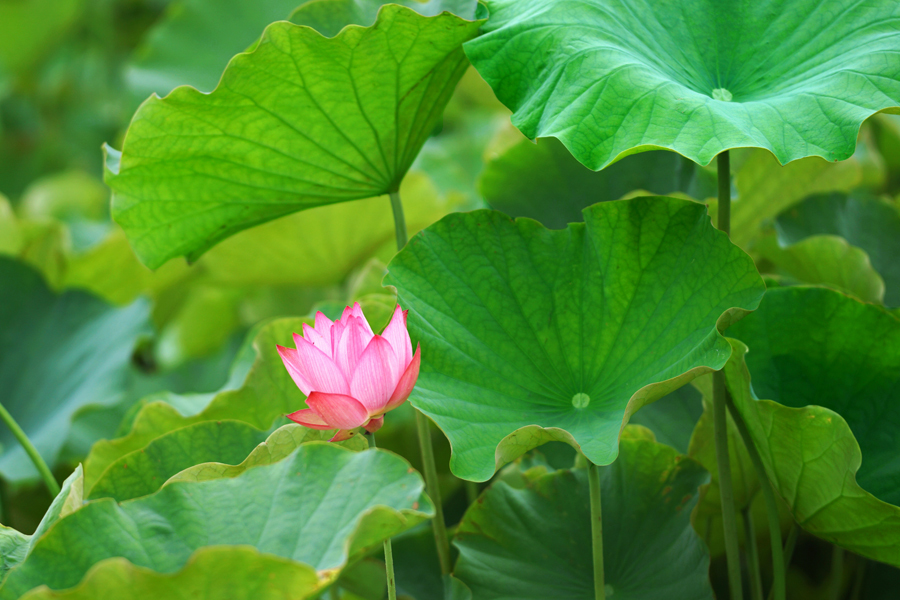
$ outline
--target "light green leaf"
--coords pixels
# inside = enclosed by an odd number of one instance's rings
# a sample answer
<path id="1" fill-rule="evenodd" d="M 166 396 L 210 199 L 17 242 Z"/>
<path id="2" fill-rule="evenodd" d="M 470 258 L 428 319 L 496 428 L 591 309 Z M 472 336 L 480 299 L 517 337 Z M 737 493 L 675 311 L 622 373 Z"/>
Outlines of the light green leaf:
<path id="1" fill-rule="evenodd" d="M 537 478 L 521 491 L 498 481 L 471 506 L 459 526 L 454 542 L 461 554 L 453 574 L 470 588 L 474 599 L 517 600 L 589 600 L 594 598 L 589 496 L 586 470 L 560 470 Z M 698 487 L 709 477 L 699 464 L 683 457 L 670 447 L 647 440 L 622 440 L 620 459 L 601 470 L 605 578 L 607 597 L 626 600 L 713 599 L 708 576 L 709 560 L 705 547 L 690 526 L 690 512 L 697 500 Z"/>
<path id="2" fill-rule="evenodd" d="M 366 27 L 373 24 L 381 7 L 387 3 L 380 0 L 309 0 L 298 7 L 291 15 L 289 20 L 294 23 L 312 27 L 326 37 L 335 37 L 346 26 L 352 24 Z M 412 9 L 424 16 L 431 17 L 446 11 L 468 20 L 474 19 L 477 0 L 398 0 L 390 4 L 397 4 Z"/>
<path id="3" fill-rule="evenodd" d="M 885 286 L 883 280 L 873 267 L 868 256 L 864 251 L 849 244 L 843 238 L 832 235 L 818 235 L 806 238 L 785 248 L 780 246 L 776 237 L 772 235 L 759 241 L 755 249 L 758 254 L 775 265 L 777 270 L 802 283 L 826 285 L 854 296 L 864 301 L 881 304 L 884 294 Z"/>
<path id="4" fill-rule="evenodd" d="M 0 3 L 0 72 L 4 71 L 10 74 L 27 71 L 48 49 L 52 47 L 78 19 L 84 8 L 84 0 L 21 0 Z"/>
<path id="5" fill-rule="evenodd" d="M 585 222 L 554 232 L 529 219 L 512 220 L 494 211 L 452 214 L 417 235 L 390 264 L 385 284 L 397 287 L 400 305 L 409 309 L 409 328 L 422 345 L 422 370 L 411 402 L 436 422 L 453 444 L 452 470 L 458 477 L 486 481 L 498 467 L 547 440 L 564 441 L 580 449 L 597 465 L 615 461 L 620 430 L 635 411 L 705 372 L 721 368 L 731 351 L 718 331 L 758 304 L 765 288 L 750 258 L 712 227 L 703 204 L 670 198 L 654 197 L 597 204 L 585 210 Z"/>
<path id="6" fill-rule="evenodd" d="M 215 461 L 230 464 L 237 464 L 244 460 L 251 451 L 266 438 L 265 432 L 238 421 L 205 421 L 179 429 L 159 437 L 143 448 L 121 457 L 109 466 L 90 490 L 89 499 L 112 498 L 120 502 L 155 492 L 172 476 L 197 464 Z"/>
<path id="7" fill-rule="evenodd" d="M 466 53 L 500 98 L 514 113 L 513 122 L 528 138 L 557 137 L 588 167 L 597 170 L 635 151 L 668 148 L 704 166 L 722 151 L 743 146 L 769 149 L 782 164 L 808 156 L 821 156 L 831 161 L 851 157 L 861 123 L 875 112 L 900 106 L 900 73 L 895 54 L 900 38 L 896 24 L 900 11 L 896 4 L 867 0 L 849 5 L 842 0 L 741 0 L 725 3 L 703 0 L 667 3 L 645 0 L 491 0 L 484 35 L 466 45 Z"/>
<path id="8" fill-rule="evenodd" d="M 333 436 L 333 432 L 314 430 L 291 423 L 281 427 L 270 435 L 265 442 L 260 444 L 239 464 L 233 465 L 225 464 L 221 461 L 200 463 L 185 469 L 170 477 L 167 483 L 179 481 L 206 481 L 215 479 L 236 477 L 251 467 L 271 464 L 281 460 L 287 456 L 303 443 L 314 441 L 326 441 Z M 336 444 L 355 451 L 361 451 L 367 447 L 367 441 L 361 436 L 354 436 L 347 440 Z"/>
<path id="9" fill-rule="evenodd" d="M 111 558 L 102 561 L 88 571 L 86 577 L 76 587 L 62 591 L 55 591 L 43 585 L 22 596 L 21 600 L 97 600 L 103 598 L 128 598 L 132 600 L 221 600 L 225 598 L 232 600 L 303 600 L 316 597 L 328 581 L 321 581 L 312 567 L 242 546 L 203 547 L 193 554 L 182 569 L 175 573 L 157 573 L 149 569 L 136 566 L 123 558 Z"/>
<path id="10" fill-rule="evenodd" d="M 69 291 L 61 295 L 54 295 L 35 271 L 19 262 L 0 256 L 0 386 L 4 405 L 24 430 L 44 459 L 53 466 L 65 441 L 73 417 L 80 408 L 89 405 L 113 405 L 122 397 L 133 350 L 137 339 L 149 330 L 149 308 L 147 302 L 140 300 L 124 308 L 116 308 L 91 295 L 78 291 Z M 37 478 L 38 474 L 30 460 L 8 429 L 0 427 L 0 473 L 10 482 Z"/>
<path id="11" fill-rule="evenodd" d="M 733 165 L 736 196 L 732 204 L 731 224 L 732 240 L 743 248 L 749 248 L 754 239 L 759 236 L 761 226 L 774 219 L 783 211 L 800 202 L 810 194 L 828 191 L 848 191 L 862 182 L 863 168 L 856 158 L 837 163 L 830 163 L 818 157 L 811 157 L 783 166 L 768 152 L 761 150 L 750 150 Z"/>
<path id="12" fill-rule="evenodd" d="M 389 5 L 381 11 L 377 22 L 369 28 L 347 27 L 336 38 L 325 38 L 310 28 L 279 22 L 269 26 L 256 50 L 233 58 L 216 90 L 207 96 L 187 87 L 178 88 L 164 99 L 151 98 L 139 109 L 125 137 L 122 155 L 110 150 L 106 181 L 113 190 L 113 216 L 126 232 L 139 257 L 152 269 L 181 254 L 194 260 L 214 244 L 243 229 L 296 211 L 338 202 L 381 196 L 396 189 L 429 134 L 467 65 L 461 44 L 475 35 L 480 24 L 447 14 L 426 18 L 404 7 Z"/>
<path id="13" fill-rule="evenodd" d="M 775 224 L 781 244 L 795 244 L 810 236 L 821 235 L 838 235 L 867 253 L 875 270 L 884 278 L 885 290 L 884 298 L 885 304 L 892 307 L 900 306 L 900 219 L 900 207 L 895 203 L 857 191 L 850 194 L 835 193 L 810 196 L 800 204 L 779 215 Z"/>
<path id="14" fill-rule="evenodd" d="M 578 162 L 557 139 L 549 138 L 532 143 L 527 140 L 520 142 L 486 164 L 480 180 L 480 191 L 489 205 L 514 217 L 524 216 L 538 220 L 547 227 L 555 229 L 564 228 L 567 223 L 581 221 L 583 209 L 598 202 L 616 200 L 635 190 L 640 190 L 654 194 L 683 192 L 701 199 L 707 195 L 700 190 L 697 180 L 700 170 L 695 164 L 674 153 L 666 152 L 649 152 L 627 158 L 598 172 L 591 171 Z"/>
<path id="15" fill-rule="evenodd" d="M 745 348 L 739 342 L 726 369 L 729 389 L 749 428 L 773 484 L 791 508 L 795 519 L 806 530 L 858 554 L 900 566 L 900 447 L 895 433 L 900 424 L 900 321 L 877 306 L 862 303 L 827 288 L 795 288 L 770 289 L 757 312 L 727 331 L 750 347 L 743 364 Z"/>
<path id="16" fill-rule="evenodd" d="M 118 504 L 109 499 L 94 501 L 56 523 L 36 545 L 26 560 L 10 573 L 0 589 L 0 599 L 13 599 L 42 583 L 55 590 L 75 586 L 94 564 L 109 558 L 122 557 L 137 565 L 162 573 L 173 573 L 183 568 L 194 551 L 202 547 L 220 545 L 252 545 L 262 552 L 304 563 L 319 571 L 328 570 L 335 573 L 366 551 L 380 546 L 383 540 L 433 515 L 421 477 L 401 457 L 379 450 L 355 453 L 328 443 L 305 444 L 292 455 L 278 463 L 252 468 L 236 477 L 198 483 L 179 482 L 168 485 L 155 494 Z"/>

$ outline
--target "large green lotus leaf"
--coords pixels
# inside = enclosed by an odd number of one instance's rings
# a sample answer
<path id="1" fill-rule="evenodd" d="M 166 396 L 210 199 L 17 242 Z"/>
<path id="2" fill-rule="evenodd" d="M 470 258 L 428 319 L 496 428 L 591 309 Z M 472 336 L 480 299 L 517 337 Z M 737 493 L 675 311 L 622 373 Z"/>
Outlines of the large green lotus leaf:
<path id="1" fill-rule="evenodd" d="M 900 566 L 900 448 L 896 434 L 900 421 L 900 320 L 881 309 L 825 288 L 778 288 L 769 291 L 757 312 L 727 331 L 750 347 L 743 365 L 744 348 L 740 343 L 726 369 L 729 389 L 750 430 L 773 484 L 790 506 L 797 522 L 810 532 L 864 556 Z"/>
<path id="2" fill-rule="evenodd" d="M 123 558 L 111 558 L 102 561 L 92 568 L 78 585 L 71 589 L 56 591 L 44 586 L 39 587 L 25 594 L 20 600 L 97 600 L 103 598 L 128 598 L 132 600 L 221 600 L 225 598 L 232 600 L 303 600 L 317 597 L 325 584 L 310 566 L 268 554 L 264 554 L 251 547 L 237 547 L 216 546 L 202 548 L 194 553 L 181 570 L 175 573 L 158 573 L 146 568 L 136 566 Z"/>
<path id="3" fill-rule="evenodd" d="M 336 38 L 325 38 L 311 28 L 278 21 L 268 27 L 255 51 L 234 57 L 214 92 L 205 95 L 190 87 L 178 88 L 163 99 L 151 98 L 138 110 L 126 135 L 121 154 L 110 150 L 106 180 L 113 190 L 113 217 L 125 230 L 138 255 L 151 269 L 180 254 L 194 259 L 221 240 L 238 231 L 296 211 L 338 202 L 376 197 L 396 190 L 468 65 L 460 44 L 476 35 L 480 22 L 466 21 L 448 13 L 426 18 L 404 7 L 389 5 L 379 12 L 378 21 L 370 27 L 347 26 Z"/>
<path id="4" fill-rule="evenodd" d="M 205 421 L 182 428 L 161 436 L 143 448 L 120 458 L 109 466 L 90 490 L 89 500 L 107 497 L 122 501 L 150 494 L 157 490 L 172 476 L 183 470 L 198 464 L 215 461 L 230 464 L 240 464 L 266 437 L 265 432 L 238 421 Z"/>
<path id="5" fill-rule="evenodd" d="M 867 253 L 873 266 L 883 278 L 885 286 L 884 303 L 892 307 L 900 306 L 900 219 L 900 208 L 896 203 L 856 191 L 851 194 L 838 193 L 814 195 L 779 215 L 775 223 L 779 239 L 784 244 L 795 244 L 808 237 L 825 234 L 841 236 L 854 246 L 859 247 Z"/>
<path id="6" fill-rule="evenodd" d="M 418 234 L 390 264 L 385 283 L 397 288 L 400 304 L 409 310 L 409 328 L 423 346 L 422 368 L 412 403 L 432 418 L 447 435 L 453 447 L 452 472 L 463 478 L 484 481 L 501 465 L 548 440 L 565 441 L 579 448 L 596 464 L 608 464 L 616 458 L 620 430 L 635 411 L 705 372 L 722 368 L 731 350 L 718 330 L 758 304 L 765 288 L 750 258 L 711 225 L 704 205 L 674 198 L 654 197 L 596 204 L 584 211 L 584 222 L 554 232 L 529 219 L 512 219 L 492 210 L 450 215 Z"/>
<path id="7" fill-rule="evenodd" d="M 364 552 L 379 546 L 383 540 L 430 517 L 433 511 L 421 478 L 401 457 L 378 449 L 357 453 L 325 442 L 302 445 L 295 453 L 278 463 L 250 468 L 236 477 L 202 482 L 174 482 L 152 495 L 117 504 L 111 498 L 91 502 L 57 523 L 45 534 L 22 564 L 11 571 L 0 589 L 0 598 L 13 599 L 42 583 L 55 590 L 75 586 L 92 566 L 105 559 L 121 556 L 138 566 L 162 573 L 173 573 L 184 567 L 193 551 L 209 545 L 252 545 L 262 552 L 304 563 L 318 570 L 338 570 Z"/>
<path id="8" fill-rule="evenodd" d="M 458 528 L 454 542 L 461 552 L 453 573 L 472 590 L 473 600 L 588 600 L 594 598 L 589 495 L 585 469 L 556 471 L 534 479 L 523 489 L 515 489 L 502 482 L 495 483 L 469 509 Z M 698 463 L 679 455 L 674 449 L 649 440 L 622 439 L 620 459 L 601 471 L 605 579 L 608 597 L 630 600 L 669 600 L 676 589 L 678 600 L 713 599 L 708 577 L 709 559 L 704 545 L 691 528 L 690 513 L 697 500 L 698 488 L 709 476 Z"/>
<path id="9" fill-rule="evenodd" d="M 89 294 L 79 291 L 68 291 L 59 296 L 51 292 L 38 273 L 20 262 L 0 256 L 0 387 L 3 391 L 3 404 L 24 430 L 44 459 L 53 466 L 65 441 L 73 417 L 80 408 L 89 405 L 113 405 L 123 396 L 132 354 L 137 339 L 149 331 L 149 307 L 147 302 L 140 300 L 126 307 L 116 308 Z M 4 449 L 0 457 L 0 472 L 6 480 L 19 481 L 37 478 L 38 472 L 7 427 L 0 429 L 0 443 Z"/>
<path id="10" fill-rule="evenodd" d="M 384 196 L 355 202 L 324 206 L 288 216 L 242 232 L 224 241 L 208 252 L 200 262 L 211 278 L 226 285 L 304 285 L 319 286 L 339 284 L 355 269 L 361 267 L 374 255 L 387 262 L 396 251 L 394 223 L 389 199 Z M 411 173 L 402 181 L 401 190 L 408 230 L 412 234 L 437 220 L 454 208 L 451 203 L 441 198 L 429 179 L 421 173 Z"/>
<path id="11" fill-rule="evenodd" d="M 309 0 L 294 10 L 289 19 L 293 23 L 310 26 L 325 36 L 334 37 L 346 26 L 351 24 L 363 26 L 369 26 L 375 22 L 379 9 L 387 3 L 380 0 Z M 470 20 L 475 18 L 476 0 L 399 0 L 391 3 L 407 7 L 425 16 L 435 16 L 445 11 Z"/>
<path id="12" fill-rule="evenodd" d="M 780 245 L 774 234 L 760 240 L 755 247 L 756 253 L 774 265 L 777 271 L 801 283 L 826 285 L 847 293 L 863 301 L 881 304 L 885 289 L 884 280 L 873 267 L 867 254 L 859 248 L 852 246 L 843 238 L 832 235 L 816 235 L 802 240 L 786 247 Z"/>
<path id="13" fill-rule="evenodd" d="M 557 139 L 547 138 L 533 143 L 523 140 L 486 164 L 480 183 L 481 194 L 490 206 L 514 217 L 525 216 L 536 220 L 553 229 L 564 228 L 568 223 L 581 221 L 583 209 L 598 202 L 616 200 L 635 190 L 641 190 L 655 194 L 682 192 L 701 198 L 706 197 L 697 184 L 698 166 L 675 153 L 658 151 L 628 157 L 598 172 L 588 169 L 578 162 Z"/>
<path id="14" fill-rule="evenodd" d="M 900 6 L 878 0 L 866 0 L 849 5 L 842 0 L 737 0 L 725 3 L 708 0 L 691 0 L 676 3 L 652 0 L 491 0 L 484 35 L 466 45 L 466 53 L 499 98 L 514 111 L 513 122 L 528 138 L 558 137 L 586 167 L 597 170 L 626 155 L 644 150 L 668 148 L 704 166 L 722 151 L 740 147 L 759 147 L 771 151 L 782 164 L 808 156 L 821 156 L 829 160 L 843 160 L 852 155 L 861 123 L 875 112 L 900 106 L 900 64 L 895 59 L 900 33 L 896 26 Z"/>
<path id="15" fill-rule="evenodd" d="M 203 481 L 228 477 L 235 477 L 252 467 L 274 463 L 286 457 L 303 443 L 314 441 L 326 441 L 332 437 L 332 432 L 315 430 L 290 423 L 276 430 L 266 440 L 255 448 L 237 465 L 226 464 L 221 461 L 201 463 L 196 464 L 179 472 L 168 479 L 168 482 L 181 481 Z M 361 436 L 354 436 L 347 440 L 336 443 L 341 446 L 357 451 L 367 448 L 367 441 Z"/>

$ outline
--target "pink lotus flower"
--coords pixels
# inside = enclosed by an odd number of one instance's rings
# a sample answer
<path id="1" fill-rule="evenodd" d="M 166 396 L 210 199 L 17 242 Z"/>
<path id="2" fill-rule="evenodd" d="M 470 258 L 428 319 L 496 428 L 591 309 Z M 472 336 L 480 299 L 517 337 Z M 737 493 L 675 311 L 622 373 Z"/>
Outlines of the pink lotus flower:
<path id="1" fill-rule="evenodd" d="M 369 432 L 377 431 L 383 424 L 384 414 L 406 401 L 415 385 L 420 369 L 420 347 L 413 355 L 406 323 L 407 312 L 397 306 L 390 322 L 381 335 L 375 335 L 362 312 L 359 303 L 345 309 L 341 318 L 333 322 L 320 312 L 316 314 L 314 327 L 303 324 L 304 335 L 293 334 L 296 349 L 276 346 L 284 364 L 295 383 L 307 397 L 308 408 L 286 416 L 304 426 L 321 430 L 340 429 L 331 441 L 345 440 L 353 435 L 352 430 L 362 426 Z"/>

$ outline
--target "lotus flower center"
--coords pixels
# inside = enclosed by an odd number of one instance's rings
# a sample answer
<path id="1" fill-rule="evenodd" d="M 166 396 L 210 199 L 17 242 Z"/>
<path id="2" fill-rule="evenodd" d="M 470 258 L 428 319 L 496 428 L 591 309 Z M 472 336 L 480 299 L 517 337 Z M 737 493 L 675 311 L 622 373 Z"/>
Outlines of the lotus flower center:
<path id="1" fill-rule="evenodd" d="M 720 101 L 729 102 L 732 100 L 733 96 L 731 92 L 724 88 L 717 88 L 712 91 L 712 98 Z"/>
<path id="2" fill-rule="evenodd" d="M 580 409 L 584 408 L 588 406 L 590 402 L 590 396 L 584 393 L 578 393 L 572 396 L 572 403 L 574 407 Z"/>

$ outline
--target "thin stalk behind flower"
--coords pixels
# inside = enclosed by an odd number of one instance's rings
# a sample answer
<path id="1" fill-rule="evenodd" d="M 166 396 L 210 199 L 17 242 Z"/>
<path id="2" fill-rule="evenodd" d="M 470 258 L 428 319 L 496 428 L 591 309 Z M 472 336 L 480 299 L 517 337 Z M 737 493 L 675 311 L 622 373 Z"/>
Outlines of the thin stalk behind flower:
<path id="1" fill-rule="evenodd" d="M 416 421 L 427 492 L 435 507 L 435 514 L 432 523 L 442 575 L 448 575 L 451 569 L 449 541 L 443 516 L 442 499 L 432 447 L 429 419 L 416 408 Z M 395 229 L 398 253 L 406 245 L 408 238 L 402 203 L 399 192 L 391 192 L 390 197 L 395 225 Z"/>
<path id="2" fill-rule="evenodd" d="M 392 546 L 391 539 L 387 538 L 383 543 L 385 560 L 388 595 L 389 600 L 396 600 L 396 584 L 393 563 Z M 370 449 L 376 448 L 375 436 L 374 432 L 367 432 L 365 435 L 368 440 L 368 444 Z"/>

